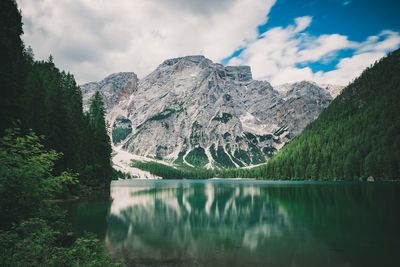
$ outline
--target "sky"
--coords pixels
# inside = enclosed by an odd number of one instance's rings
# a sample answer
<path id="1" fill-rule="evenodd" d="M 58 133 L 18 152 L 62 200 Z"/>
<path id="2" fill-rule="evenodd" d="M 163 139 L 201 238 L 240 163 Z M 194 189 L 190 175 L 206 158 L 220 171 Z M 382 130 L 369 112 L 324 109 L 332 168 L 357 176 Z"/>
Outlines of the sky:
<path id="1" fill-rule="evenodd" d="M 23 14 L 25 44 L 31 46 L 37 59 L 47 59 L 51 53 L 55 62 L 61 69 L 71 72 L 80 84 L 100 80 L 112 73 L 124 71 L 133 71 L 142 79 L 166 59 L 190 55 L 203 55 L 215 62 L 227 65 L 250 65 L 254 79 L 266 80 L 275 85 L 304 80 L 308 80 L 323 84 L 346 85 L 359 75 L 364 69 L 388 53 L 400 47 L 400 20 L 398 14 L 400 7 L 400 1 L 395 0 L 233 0 L 46 0 L 16 0 Z"/>

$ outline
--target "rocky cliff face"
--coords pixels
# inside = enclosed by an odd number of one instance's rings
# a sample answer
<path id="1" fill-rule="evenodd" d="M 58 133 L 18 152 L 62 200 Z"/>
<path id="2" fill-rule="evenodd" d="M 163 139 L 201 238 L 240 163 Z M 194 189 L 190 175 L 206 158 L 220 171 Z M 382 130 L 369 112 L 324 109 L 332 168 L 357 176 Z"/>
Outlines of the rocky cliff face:
<path id="1" fill-rule="evenodd" d="M 213 62 L 202 56 L 189 56 L 164 61 L 157 69 L 138 82 L 134 73 L 119 84 L 114 80 L 121 74 L 111 75 L 101 82 L 102 86 L 92 87 L 103 92 L 106 87 L 104 95 L 108 110 L 107 118 L 112 126 L 113 137 L 118 135 L 114 142 L 133 154 L 167 160 L 192 166 L 211 167 L 234 167 L 254 165 L 264 162 L 285 144 L 304 129 L 306 125 L 316 118 L 322 110 L 328 106 L 332 99 L 327 90 L 309 82 L 300 82 L 280 91 L 274 89 L 268 82 L 253 80 L 249 66 L 227 67 Z M 82 91 L 85 97 L 94 90 L 85 84 Z M 111 78 L 112 83 L 109 87 L 106 81 Z"/>
<path id="2" fill-rule="evenodd" d="M 84 110 L 88 110 L 90 103 L 90 99 L 97 90 L 102 94 L 105 104 L 107 111 L 109 111 L 123 99 L 130 96 L 137 88 L 138 83 L 138 79 L 135 73 L 131 72 L 122 72 L 120 73 L 112 74 L 108 76 L 99 82 L 92 82 L 84 84 L 80 86 L 82 92 L 83 100 L 83 106 Z"/>
<path id="3" fill-rule="evenodd" d="M 336 85 L 326 84 L 320 84 L 322 85 L 318 85 L 328 91 L 333 98 L 336 98 L 342 91 L 345 87 L 345 86 Z"/>
<path id="4" fill-rule="evenodd" d="M 292 90 L 294 88 L 308 84 L 308 86 L 312 86 L 313 85 L 320 88 L 324 89 L 327 92 L 334 98 L 336 98 L 341 92 L 344 88 L 344 86 L 327 84 L 318 84 L 314 82 L 310 81 L 304 81 L 300 82 L 292 83 L 287 83 L 273 87 L 284 96 L 286 95 L 288 91 Z"/>

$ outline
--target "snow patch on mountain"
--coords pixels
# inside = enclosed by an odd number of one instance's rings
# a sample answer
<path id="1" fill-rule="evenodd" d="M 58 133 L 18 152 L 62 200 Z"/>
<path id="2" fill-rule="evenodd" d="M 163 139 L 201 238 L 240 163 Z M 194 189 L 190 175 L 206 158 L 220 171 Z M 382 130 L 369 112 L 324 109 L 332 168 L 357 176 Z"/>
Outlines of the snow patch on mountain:
<path id="1" fill-rule="evenodd" d="M 136 156 L 128 152 L 123 150 L 119 147 L 114 146 L 113 149 L 113 155 L 112 157 L 113 167 L 117 170 L 121 171 L 125 173 L 129 173 L 133 178 L 150 179 L 160 179 L 161 177 L 156 176 L 150 173 L 131 166 L 132 160 L 137 160 Z"/>
<path id="2" fill-rule="evenodd" d="M 312 82 L 306 81 L 278 86 L 274 88 L 266 81 L 253 80 L 250 66 L 225 66 L 211 61 L 203 56 L 188 56 L 165 60 L 157 69 L 141 80 L 132 73 L 122 73 L 111 75 L 98 83 L 90 83 L 83 86 L 82 90 L 85 100 L 98 89 L 102 94 L 107 104 L 107 119 L 110 126 L 110 134 L 113 138 L 114 145 L 118 147 L 118 151 L 166 162 L 209 168 L 238 167 L 253 166 L 264 162 L 296 136 L 328 106 L 333 99 L 330 94 L 337 94 L 340 88 L 326 85 L 322 87 Z"/>

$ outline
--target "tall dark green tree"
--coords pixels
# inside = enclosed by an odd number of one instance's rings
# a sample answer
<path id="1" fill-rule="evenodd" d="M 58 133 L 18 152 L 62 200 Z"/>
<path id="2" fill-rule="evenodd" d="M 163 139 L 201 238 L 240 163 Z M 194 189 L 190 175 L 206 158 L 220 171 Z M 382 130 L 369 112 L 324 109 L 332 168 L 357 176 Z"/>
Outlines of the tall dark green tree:
<path id="1" fill-rule="evenodd" d="M 21 19 L 21 15 L 17 8 L 16 0 L 2 0 L 0 3 L 0 112 L 1 116 L 0 125 L 0 132 L 11 125 L 14 120 L 18 118 L 19 112 L 18 97 L 20 86 L 20 71 L 22 58 L 23 44 L 21 40 L 21 36 L 23 32 Z"/>
<path id="2" fill-rule="evenodd" d="M 0 226 L 0 266 L 116 266 L 105 253 L 100 242 L 92 236 L 77 239 L 71 235 L 63 219 L 63 214 L 55 204 L 50 202 L 51 199 L 70 196 L 77 188 L 78 183 L 89 185 L 82 175 L 75 174 L 95 164 L 99 165 L 98 169 L 107 170 L 101 181 L 91 185 L 107 189 L 110 184 L 105 182 L 111 173 L 110 161 L 102 161 L 86 156 L 92 154 L 96 156 L 105 141 L 92 131 L 90 122 L 83 113 L 81 92 L 72 75 L 59 71 L 54 64 L 52 56 L 47 62 L 35 62 L 31 48 L 25 50 L 21 38 L 22 30 L 21 15 L 14 0 L 0 0 L 0 213 L 1 217 Z M 101 131 L 100 126 L 97 122 L 96 133 Z M 20 128 L 13 128 L 16 123 Z"/>
<path id="3" fill-rule="evenodd" d="M 97 167 L 96 174 L 98 179 L 104 183 L 104 185 L 108 185 L 110 181 L 109 179 L 111 174 L 110 162 L 111 154 L 112 150 L 109 136 L 108 136 L 105 118 L 105 114 L 104 103 L 101 94 L 97 91 L 92 98 L 90 102 L 89 114 L 89 119 L 90 127 L 92 131 L 93 135 L 93 140 L 96 145 L 93 151 L 93 157 L 94 163 Z"/>
<path id="4" fill-rule="evenodd" d="M 96 102 L 89 119 L 85 117 L 82 108 L 82 97 L 80 89 L 77 85 L 73 76 L 60 70 L 56 67 L 52 56 L 46 61 L 35 61 L 31 47 L 25 50 L 21 40 L 22 28 L 21 15 L 14 0 L 2 0 L 0 4 L 0 114 L 0 135 L 8 127 L 12 127 L 16 122 L 23 132 L 28 133 L 32 130 L 40 136 L 45 136 L 44 143 L 46 149 L 53 149 L 64 155 L 55 162 L 54 173 L 60 173 L 67 168 L 81 174 L 81 181 L 87 185 L 104 187 L 103 180 L 98 181 L 99 177 L 108 180 L 111 173 L 111 168 L 109 158 L 111 148 L 106 139 L 106 132 L 105 123 L 100 121 L 102 116 L 104 121 L 104 108 L 100 108 L 101 103 Z M 108 154 L 108 156 L 98 156 Z"/>

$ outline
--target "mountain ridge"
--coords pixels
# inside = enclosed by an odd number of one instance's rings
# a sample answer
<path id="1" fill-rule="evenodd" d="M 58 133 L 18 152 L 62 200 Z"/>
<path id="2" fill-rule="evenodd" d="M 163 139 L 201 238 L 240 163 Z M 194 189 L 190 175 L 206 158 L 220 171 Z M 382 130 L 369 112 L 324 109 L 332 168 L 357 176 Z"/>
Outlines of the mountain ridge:
<path id="1" fill-rule="evenodd" d="M 250 66 L 226 66 L 212 61 L 200 55 L 166 59 L 152 72 L 140 81 L 135 74 L 119 86 L 104 86 L 107 82 L 101 81 L 102 86 L 93 87 L 92 83 L 82 85 L 83 96 L 91 91 L 106 88 L 104 95 L 108 107 L 107 118 L 110 124 L 114 143 L 134 154 L 170 161 L 186 165 L 211 168 L 218 167 L 242 167 L 263 163 L 287 142 L 300 133 L 305 126 L 316 118 L 319 114 L 333 99 L 327 90 L 313 83 L 305 81 L 291 85 L 285 97 L 266 81 L 253 80 Z M 111 91 L 120 96 L 109 101 Z M 113 78 L 123 74 L 114 74 Z"/>

